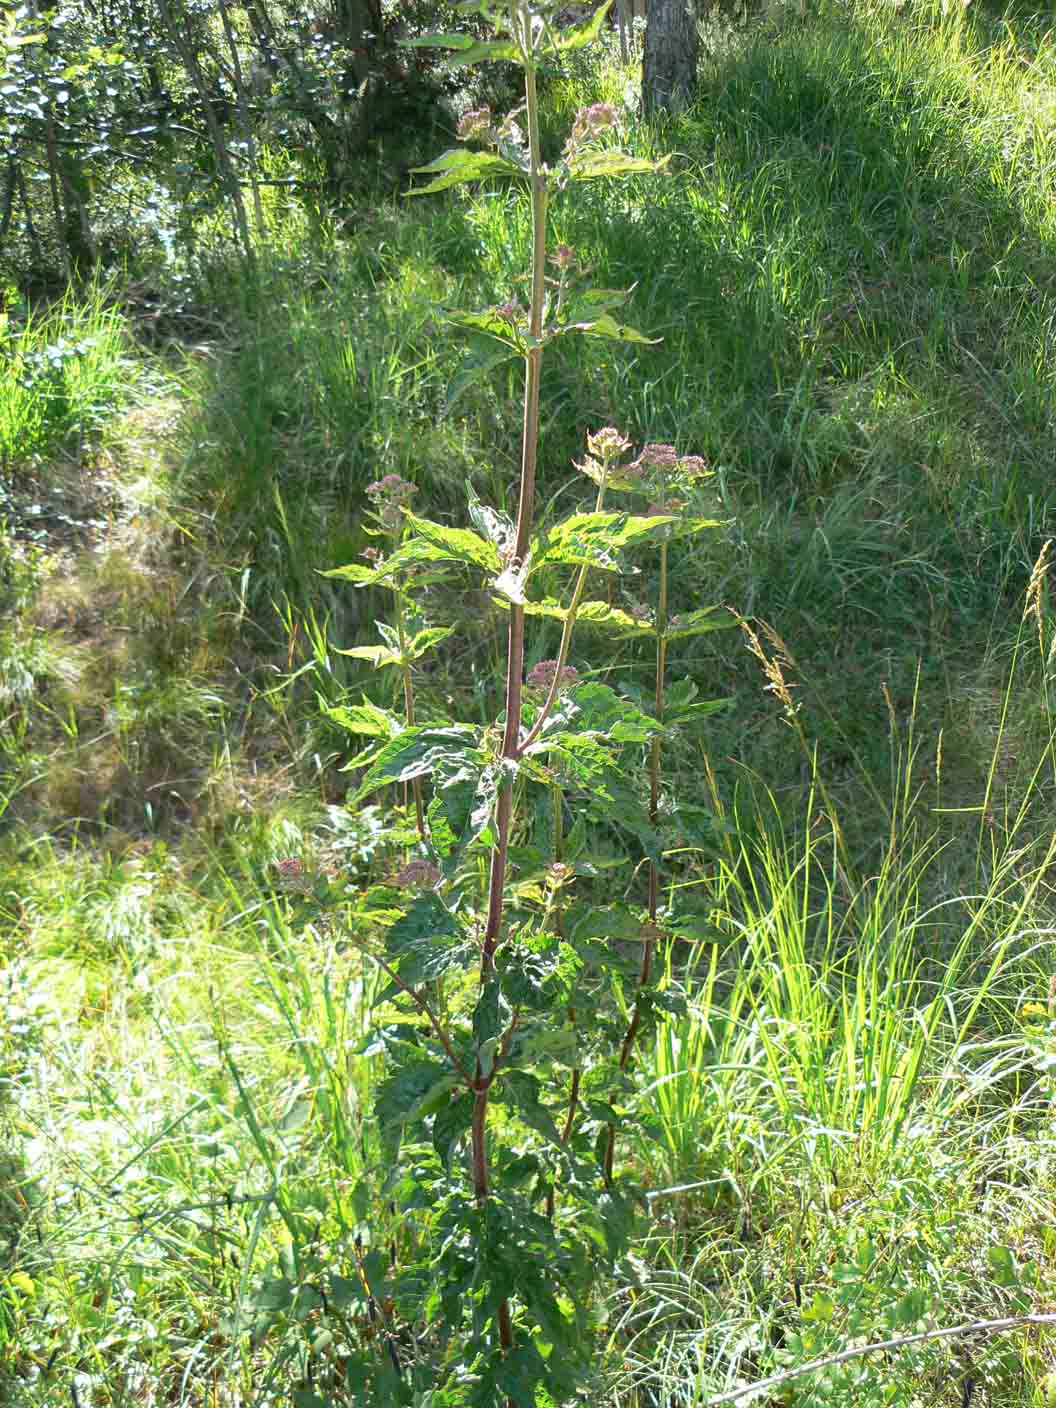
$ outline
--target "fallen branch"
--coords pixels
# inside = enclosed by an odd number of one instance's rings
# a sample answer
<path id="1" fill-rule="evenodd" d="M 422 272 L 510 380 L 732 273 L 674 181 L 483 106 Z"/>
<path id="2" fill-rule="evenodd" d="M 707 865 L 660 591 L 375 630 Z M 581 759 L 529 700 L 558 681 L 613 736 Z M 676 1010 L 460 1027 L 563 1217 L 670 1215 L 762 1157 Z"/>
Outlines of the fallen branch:
<path id="1" fill-rule="evenodd" d="M 807 1363 L 771 1376 L 754 1384 L 724 1393 L 707 1401 L 703 1408 L 716 1408 L 751 1398 L 779 1387 L 801 1377 L 846 1363 L 873 1353 L 900 1349 L 919 1343 L 956 1338 L 976 1333 L 1000 1333 L 1027 1326 L 1056 1325 L 1056 1313 L 1031 1315 L 1023 1315 L 993 1320 L 981 1320 L 943 1329 L 931 1330 L 853 1348 Z"/>

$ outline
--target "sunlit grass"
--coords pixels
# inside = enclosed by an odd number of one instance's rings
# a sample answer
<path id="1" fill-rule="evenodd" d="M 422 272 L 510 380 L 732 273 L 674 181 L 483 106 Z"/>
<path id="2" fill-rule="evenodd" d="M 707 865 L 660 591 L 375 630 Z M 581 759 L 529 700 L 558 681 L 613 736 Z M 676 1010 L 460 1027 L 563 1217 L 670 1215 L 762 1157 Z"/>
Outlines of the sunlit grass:
<path id="1" fill-rule="evenodd" d="M 632 1264 L 607 1297 L 611 1375 L 594 1396 L 615 1408 L 703 1408 L 712 1393 L 853 1341 L 1047 1302 L 1055 1280 L 1053 1120 L 1020 1019 L 1026 1003 L 1045 1004 L 1052 975 L 1052 618 L 1043 574 L 1026 623 L 1022 596 L 1051 523 L 1054 58 L 1044 27 L 841 11 L 713 36 L 698 108 L 657 134 L 624 110 L 627 143 L 643 155 L 675 154 L 673 173 L 557 204 L 554 229 L 612 287 L 634 287 L 628 319 L 662 342 L 635 355 L 586 345 L 553 355 L 544 384 L 543 494 L 563 498 L 584 431 L 606 423 L 710 457 L 725 534 L 674 562 L 675 610 L 718 599 L 773 622 L 786 642 L 802 735 L 789 727 L 733 633 L 706 637 L 672 663 L 733 704 L 698 744 L 671 747 L 671 766 L 725 822 L 692 876 L 712 937 L 672 955 L 666 980 L 686 988 L 688 1015 L 662 1025 L 639 1073 L 651 1133 L 634 1151 L 648 1209 Z M 353 1404 L 340 1351 L 371 1336 L 359 1258 L 399 1254 L 371 1112 L 373 989 L 341 927 L 277 883 L 284 857 L 359 887 L 382 865 L 375 818 L 343 813 L 344 778 L 311 700 L 379 688 L 333 652 L 356 641 L 377 605 L 316 574 L 362 550 L 362 489 L 385 472 L 415 480 L 433 512 L 458 516 L 465 482 L 502 504 L 517 453 L 519 372 L 499 374 L 448 404 L 463 352 L 441 309 L 517 297 L 527 224 L 499 188 L 431 204 L 382 201 L 341 234 L 276 207 L 256 286 L 219 264 L 202 284 L 216 305 L 216 344 L 168 366 L 163 394 L 124 417 L 134 385 L 126 322 L 97 294 L 8 326 L 0 367 L 0 469 L 34 483 L 107 452 L 107 526 L 91 529 L 95 559 L 31 547 L 25 514 L 5 535 L 0 662 L 0 1256 L 0 1396 L 14 1408 L 155 1405 Z M 791 1390 L 795 1405 L 1042 1404 L 1053 1366 L 1046 1342 L 1022 1337 L 859 1364 L 844 1377 Z M 423 699 L 461 693 L 484 713 L 496 621 L 470 598 L 473 629 L 422 687 Z M 585 101 L 625 102 L 628 82 L 610 58 L 551 81 L 548 141 Z M 582 637 L 583 666 L 632 682 L 641 662 Z"/>

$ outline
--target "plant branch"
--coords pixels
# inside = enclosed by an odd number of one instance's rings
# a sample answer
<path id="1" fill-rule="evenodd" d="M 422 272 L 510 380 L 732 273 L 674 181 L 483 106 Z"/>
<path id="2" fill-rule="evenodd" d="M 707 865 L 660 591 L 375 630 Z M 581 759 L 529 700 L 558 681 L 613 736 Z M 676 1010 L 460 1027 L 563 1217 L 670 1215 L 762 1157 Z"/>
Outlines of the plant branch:
<path id="1" fill-rule="evenodd" d="M 428 1021 L 449 1060 L 470 1091 L 475 1090 L 475 1083 L 454 1049 L 446 1032 L 427 1002 L 418 991 L 401 978 L 388 962 L 370 949 L 361 945 L 355 946 L 380 968 L 400 990 L 409 996 Z"/>
<path id="2" fill-rule="evenodd" d="M 527 736 L 519 746 L 518 755 L 523 754 L 538 737 L 550 714 L 562 687 L 562 676 L 570 650 L 572 635 L 577 613 L 583 596 L 590 564 L 584 563 L 580 568 L 573 594 L 564 622 L 557 660 L 557 666 L 545 701 Z M 605 479 L 603 474 L 596 501 L 595 512 L 601 512 L 605 491 Z"/>
<path id="3" fill-rule="evenodd" d="M 407 640 L 400 583 L 398 579 L 394 584 L 396 621 L 400 653 L 402 660 L 401 668 L 404 695 L 405 719 L 408 728 L 415 727 L 416 719 L 412 676 L 410 663 L 407 659 Z M 415 806 L 416 822 L 419 838 L 423 845 L 427 845 L 427 837 L 425 825 L 421 780 L 417 777 L 412 780 L 411 785 Z"/>
<path id="4" fill-rule="evenodd" d="M 705 1403 L 703 1408 L 717 1408 L 757 1396 L 812 1373 L 843 1364 L 874 1353 L 903 1349 L 915 1344 L 951 1339 L 977 1333 L 1001 1333 L 1025 1327 L 1056 1324 L 1056 1313 L 1007 1317 L 1002 1319 L 976 1321 L 854 1347 L 782 1372 L 747 1386 L 718 1395 Z"/>
<path id="5" fill-rule="evenodd" d="M 620 1050 L 619 1065 L 621 1072 L 627 1069 L 641 1023 L 641 994 L 650 982 L 656 938 L 656 921 L 659 899 L 659 868 L 655 860 L 650 860 L 648 891 L 649 926 L 644 938 L 642 957 L 633 1009 Z M 663 541 L 660 548 L 660 582 L 656 625 L 657 637 L 654 712 L 658 723 L 662 723 L 665 709 L 666 660 L 668 613 L 668 543 Z M 650 755 L 650 795 L 649 818 L 654 830 L 658 821 L 661 774 L 661 738 L 659 734 L 652 740 Z M 604 1159 L 603 1173 L 606 1184 L 611 1184 L 614 1164 L 616 1129 L 610 1123 Z"/>

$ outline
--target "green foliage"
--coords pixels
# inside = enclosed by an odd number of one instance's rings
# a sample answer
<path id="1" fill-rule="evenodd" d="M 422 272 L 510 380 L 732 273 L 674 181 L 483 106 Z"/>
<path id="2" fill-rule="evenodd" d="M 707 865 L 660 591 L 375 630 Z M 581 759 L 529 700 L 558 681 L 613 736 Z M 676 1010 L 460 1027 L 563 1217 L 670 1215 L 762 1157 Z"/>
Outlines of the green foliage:
<path id="1" fill-rule="evenodd" d="M 407 1271 L 406 1315 L 434 1325 L 445 1349 L 431 1371 L 431 1402 L 489 1407 L 564 1401 L 595 1369 L 596 1343 L 586 1330 L 597 1279 L 626 1251 L 636 1197 L 632 1181 L 615 1167 L 616 1125 L 633 1120 L 626 1073 L 635 1039 L 652 1031 L 660 1013 L 680 1010 L 674 995 L 650 989 L 651 955 L 660 936 L 660 742 L 666 685 L 667 547 L 676 524 L 686 537 L 717 525 L 668 502 L 670 485 L 698 474 L 703 462 L 679 457 L 673 447 L 647 446 L 636 465 L 619 468 L 630 442 L 613 429 L 589 437 L 587 472 L 599 489 L 594 513 L 574 513 L 536 534 L 534 496 L 542 348 L 564 334 L 646 342 L 610 316 L 622 297 L 579 287 L 570 250 L 558 249 L 558 287 L 552 300 L 545 281 L 548 200 L 574 181 L 657 168 L 595 145 L 615 121 L 611 108 L 586 108 L 576 120 L 560 166 L 545 169 L 540 160 L 536 74 L 545 53 L 578 46 L 596 33 L 603 12 L 565 43 L 525 4 L 507 12 L 480 7 L 507 39 L 481 44 L 436 36 L 464 62 L 513 57 L 525 68 L 526 138 L 512 115 L 495 127 L 483 112 L 468 117 L 465 134 L 498 146 L 501 156 L 454 150 L 423 168 L 426 194 L 498 174 L 526 176 L 533 221 L 532 306 L 452 314 L 454 325 L 497 340 L 525 362 L 524 438 L 517 524 L 470 493 L 469 512 L 478 532 L 434 522 L 406 511 L 414 487 L 391 474 L 367 490 L 393 551 L 328 573 L 358 587 L 385 587 L 394 595 L 395 627 L 378 622 L 383 645 L 351 647 L 349 656 L 403 671 L 406 725 L 393 733 L 387 720 L 331 708 L 327 716 L 377 740 L 350 765 L 368 765 L 351 805 L 394 783 L 413 785 L 421 855 L 407 863 L 397 883 L 440 887 L 393 911 L 382 955 L 362 944 L 392 981 L 380 996 L 400 1019 L 378 1034 L 388 1062 L 375 1104 L 405 1208 L 431 1207 L 436 1225 L 420 1238 L 420 1264 Z M 413 668 L 426 648 L 451 635 L 450 628 L 425 627 L 421 567 L 443 562 L 479 571 L 511 615 L 505 718 L 482 730 L 442 717 L 417 725 Z M 585 961 L 562 938 L 565 885 L 573 879 L 560 830 L 566 794 L 576 797 L 581 825 L 616 828 L 635 838 L 649 860 L 648 903 L 636 929 L 645 956 L 637 980 L 628 985 L 625 964 L 598 943 Z M 598 601 L 581 606 L 590 569 L 621 574 L 633 549 L 659 543 L 662 582 L 656 624 L 656 713 L 651 717 L 606 684 L 582 682 L 567 661 L 577 615 L 625 629 L 635 618 Z M 558 659 L 536 666 L 524 680 L 524 624 L 534 574 L 578 568 L 567 608 L 545 598 L 540 611 L 563 621 Z M 603 511 L 609 472 L 665 503 L 643 515 Z M 556 818 L 537 834 L 525 825 L 549 796 Z M 643 746 L 649 748 L 648 804 L 639 793 Z M 420 1150 L 432 1146 L 440 1167 L 423 1165 Z"/>
<path id="2" fill-rule="evenodd" d="M 9 290 L 10 307 L 0 309 L 0 471 L 29 467 L 49 457 L 98 442 L 110 417 L 127 401 L 132 376 L 125 320 L 108 304 L 107 291 L 99 287 L 85 299 L 70 294 L 39 317 L 19 306 Z"/>
<path id="3" fill-rule="evenodd" d="M 513 564 L 515 376 L 532 334 L 494 312 L 519 297 L 529 232 L 510 173 L 398 214 L 380 199 L 343 235 L 312 233 L 293 211 L 256 244 L 262 281 L 202 282 L 177 329 L 194 340 L 188 415 L 106 427 L 97 543 L 143 535 L 151 573 L 174 568 L 148 610 L 95 574 L 79 600 L 77 525 L 55 526 L 56 447 L 89 452 L 123 394 L 124 360 L 83 417 L 69 422 L 48 377 L 23 401 L 4 503 L 3 766 L 53 791 L 48 820 L 4 778 L 0 990 L 0 1396 L 20 1408 L 71 1396 L 109 1405 L 216 1393 L 323 1408 L 436 1400 L 575 1401 L 699 1408 L 728 1388 L 870 1339 L 1049 1304 L 1053 1277 L 1049 995 L 1050 613 L 1041 572 L 1032 618 L 1012 656 L 1025 569 L 1048 530 L 1045 322 L 1049 309 L 1045 48 L 1020 29 L 983 46 L 981 29 L 857 15 L 843 9 L 719 40 L 706 102 L 662 139 L 679 150 L 677 181 L 637 169 L 618 189 L 597 178 L 551 192 L 550 226 L 602 283 L 638 283 L 622 317 L 664 338 L 652 349 L 556 332 L 589 319 L 554 263 L 542 393 L 544 528 L 637 484 L 616 464 L 579 497 L 561 479 L 585 426 L 609 420 L 712 452 L 718 473 L 697 500 L 622 546 L 593 536 L 580 559 Z M 1043 1336 L 1031 1332 L 874 1356 L 787 1385 L 788 1403 L 1042 1402 L 1051 1390 Z M 808 750 L 759 687 L 706 596 L 772 617 L 796 652 L 788 672 Z M 502 758 L 502 677 L 494 652 L 516 605 L 528 620 L 528 666 L 558 652 L 581 673 L 548 707 L 544 678 L 523 701 L 521 758 Z M 626 75 L 587 65 L 546 75 L 545 154 L 555 166 L 575 113 L 602 97 L 620 106 Z M 172 659 L 189 614 L 195 651 L 211 649 L 206 601 L 230 634 L 197 703 L 141 646 L 148 626 Z M 514 802 L 495 987 L 478 981 L 504 783 Z M 364 485 L 391 468 L 418 483 L 423 498 L 395 529 L 362 507 Z M 404 732 L 409 748 L 359 809 L 345 810 L 335 740 L 357 756 L 350 794 Z M 476 1062 L 488 1073 L 488 1218 L 471 1188 Z M 285 594 L 315 609 L 266 657 L 253 644 Z M 215 233 L 211 277 L 223 271 L 231 219 L 191 205 L 184 230 Z M 137 434 L 180 482 L 175 502 L 134 457 Z M 619 112 L 630 160 L 652 161 L 659 139 Z M 419 774 L 421 733 L 468 721 Z M 462 333 L 437 335 L 437 307 L 485 309 Z M 348 560 L 385 527 L 384 559 L 315 574 Z M 299 156 L 259 155 L 264 176 L 304 175 Z M 204 202 L 220 199 L 208 158 L 186 180 Z M 323 725 L 308 732 L 298 688 L 324 695 Z M 87 726 L 72 666 L 105 701 Z M 754 768 L 773 784 L 781 806 L 761 815 Z M 681 539 L 681 524 L 733 519 L 726 531 Z M 649 817 L 653 743 L 660 749 L 657 818 Z M 668 655 L 660 709 L 654 681 L 660 638 Z M 497 1323 L 504 1295 L 513 1311 L 513 1349 Z M 60 571 L 33 555 L 52 532 Z M 578 169 L 616 164 L 600 142 Z M 71 738 L 42 758 L 42 727 Z M 447 414 L 463 350 L 471 372 Z M 143 768 L 173 738 L 167 771 Z M 488 503 L 460 501 L 466 476 Z M 124 748 L 124 773 L 96 762 Z"/>

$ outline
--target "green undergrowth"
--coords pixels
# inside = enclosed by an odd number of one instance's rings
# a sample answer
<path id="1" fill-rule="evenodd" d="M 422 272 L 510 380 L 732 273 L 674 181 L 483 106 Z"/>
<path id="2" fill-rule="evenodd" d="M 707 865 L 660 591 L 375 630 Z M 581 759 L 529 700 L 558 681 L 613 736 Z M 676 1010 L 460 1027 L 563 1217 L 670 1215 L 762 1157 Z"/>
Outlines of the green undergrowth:
<path id="1" fill-rule="evenodd" d="M 715 27 L 694 111 L 658 130 L 642 128 L 625 102 L 625 78 L 608 60 L 547 81 L 548 129 L 558 133 L 577 106 L 603 98 L 622 107 L 626 145 L 639 156 L 673 156 L 668 174 L 592 185 L 554 209 L 554 234 L 573 246 L 601 284 L 635 288 L 627 316 L 660 343 L 633 351 L 571 340 L 548 360 L 540 457 L 545 497 L 569 502 L 569 467 L 587 428 L 612 422 L 638 440 L 669 440 L 712 461 L 727 533 L 681 552 L 675 608 L 693 606 L 695 586 L 780 630 L 809 735 L 817 740 L 830 785 L 849 801 L 863 773 L 882 784 L 890 701 L 903 724 L 915 705 L 933 735 L 947 729 L 947 768 L 974 789 L 994 740 L 969 735 L 997 705 L 1018 605 L 1048 525 L 1053 286 L 1052 125 L 1056 60 L 1044 26 L 837 9 L 806 24 L 773 22 L 741 32 Z M 465 384 L 466 346 L 441 320 L 442 308 L 519 300 L 528 229 L 509 194 L 500 185 L 473 195 L 374 201 L 354 227 L 325 233 L 291 215 L 272 230 L 258 283 L 228 277 L 236 334 L 199 367 L 184 435 L 186 494 L 210 503 L 248 608 L 266 635 L 282 635 L 276 602 L 296 618 L 301 645 L 323 629 L 331 647 L 352 643 L 382 605 L 320 579 L 315 571 L 349 560 L 366 544 L 359 524 L 365 484 L 392 471 L 421 484 L 432 512 L 456 514 L 465 483 L 508 508 L 520 427 L 518 370 Z M 706 637 L 683 660 L 708 693 L 729 692 L 736 704 L 714 728 L 714 755 L 728 789 L 730 754 L 784 789 L 802 768 L 797 741 L 759 706 L 758 674 L 732 638 Z M 343 664 L 323 688 L 375 687 Z M 480 628 L 497 640 L 503 623 L 481 602 Z M 633 673 L 641 664 L 631 655 L 607 667 Z"/>
<path id="2" fill-rule="evenodd" d="M 768 677 L 734 628 L 672 653 L 672 671 L 731 701 L 700 742 L 671 751 L 676 791 L 693 783 L 723 824 L 689 876 L 713 937 L 671 955 L 665 981 L 686 991 L 689 1014 L 664 1024 L 638 1075 L 649 1126 L 633 1157 L 645 1198 L 634 1258 L 603 1288 L 606 1377 L 593 1398 L 617 1408 L 703 1408 L 710 1396 L 852 1343 L 1052 1305 L 1056 1260 L 1051 1092 L 1053 624 L 1041 560 L 1023 621 L 1024 594 L 1050 528 L 1056 54 L 1041 19 L 929 18 L 910 6 L 711 30 L 700 103 L 682 120 L 648 131 L 625 109 L 626 145 L 642 156 L 672 155 L 671 170 L 557 205 L 554 230 L 611 287 L 635 285 L 628 320 L 662 341 L 652 348 L 555 352 L 543 377 L 542 493 L 567 508 L 583 432 L 606 424 L 709 457 L 724 531 L 672 558 L 673 612 L 721 600 L 758 624 Z M 29 313 L 10 301 L 0 346 L 0 1398 L 12 1408 L 288 1404 L 335 1408 L 360 1402 L 346 1363 L 372 1344 L 381 1362 L 429 1352 L 420 1328 L 403 1319 L 395 1277 L 416 1227 L 393 1223 L 371 1101 L 380 1066 L 368 1038 L 376 981 L 344 940 L 351 898 L 400 866 L 371 811 L 348 816 L 339 740 L 318 717 L 315 698 L 387 701 L 382 682 L 335 652 L 368 639 L 383 602 L 317 575 L 362 551 L 365 485 L 394 472 L 421 486 L 415 508 L 457 521 L 465 483 L 507 509 L 519 434 L 519 376 L 502 374 L 459 388 L 465 350 L 438 310 L 519 298 L 527 230 L 502 187 L 420 205 L 377 193 L 341 228 L 277 205 L 254 281 L 219 262 L 203 283 L 209 342 L 146 351 L 116 287 Z M 862 1360 L 774 1392 L 783 1405 L 1038 1405 L 1051 1401 L 1056 1369 L 1044 1332 L 1023 1331 Z M 421 704 L 492 692 L 504 619 L 488 600 L 467 593 L 442 663 L 417 681 Z M 611 58 L 546 80 L 547 132 L 591 101 L 624 102 L 628 82 Z M 615 684 L 643 682 L 646 663 L 583 632 L 572 647 L 576 668 Z M 555 653 L 544 626 L 533 635 L 534 660 Z"/>
<path id="3" fill-rule="evenodd" d="M 379 1071 L 369 1035 L 375 975 L 364 972 L 346 927 L 358 889 L 402 863 L 402 851 L 379 849 L 377 817 L 316 808 L 246 820 L 219 850 L 182 854 L 159 841 L 113 856 L 25 841 L 6 848 L 5 923 L 12 938 L 5 997 L 3 1129 L 19 1160 L 6 1185 L 0 1373 L 11 1408 L 50 1404 L 67 1383 L 94 1405 L 158 1401 L 351 1405 L 362 1401 L 345 1361 L 373 1342 L 380 1362 L 428 1353 L 428 1333 L 404 1317 L 399 1268 L 427 1227 L 429 1210 L 392 1222 L 384 1156 L 370 1111 Z M 833 828 L 815 813 L 795 832 L 775 821 L 767 840 L 735 839 L 691 880 L 709 907 L 714 939 L 672 953 L 663 982 L 686 993 L 688 1013 L 663 1025 L 639 1075 L 644 1128 L 633 1156 L 644 1194 L 637 1248 L 614 1285 L 598 1288 L 607 1377 L 596 1389 L 611 1405 L 704 1404 L 719 1391 L 855 1342 L 1044 1307 L 1056 1274 L 1050 1208 L 1056 1149 L 1047 1087 L 1049 956 L 1039 934 L 1052 921 L 1052 843 L 1011 843 L 976 890 L 930 899 L 948 847 L 913 826 L 890 837 L 884 866 L 857 881 L 843 869 Z M 1052 1363 L 1044 1342 L 1027 1334 L 858 1362 L 789 1391 L 788 1403 L 918 1404 L 959 1404 L 969 1377 L 991 1403 L 1042 1404 Z"/>

